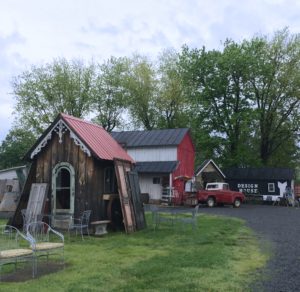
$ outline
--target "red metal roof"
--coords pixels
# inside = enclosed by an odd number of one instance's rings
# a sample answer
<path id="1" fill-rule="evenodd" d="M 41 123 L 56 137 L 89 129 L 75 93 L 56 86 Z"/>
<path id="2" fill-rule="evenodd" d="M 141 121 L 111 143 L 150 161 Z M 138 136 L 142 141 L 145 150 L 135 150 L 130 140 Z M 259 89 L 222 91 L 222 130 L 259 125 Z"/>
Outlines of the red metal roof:
<path id="1" fill-rule="evenodd" d="M 60 114 L 62 118 L 70 128 L 86 146 L 90 149 L 94 156 L 100 159 L 108 160 L 112 160 L 116 158 L 129 161 L 134 162 L 133 160 L 127 153 L 109 133 L 100 126 L 69 115 L 64 114 Z"/>

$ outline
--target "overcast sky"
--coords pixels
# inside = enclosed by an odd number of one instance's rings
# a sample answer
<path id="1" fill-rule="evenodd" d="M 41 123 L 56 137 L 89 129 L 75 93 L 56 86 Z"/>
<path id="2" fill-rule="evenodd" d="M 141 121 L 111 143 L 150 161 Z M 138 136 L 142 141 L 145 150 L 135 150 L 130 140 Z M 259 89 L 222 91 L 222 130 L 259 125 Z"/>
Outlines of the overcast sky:
<path id="1" fill-rule="evenodd" d="M 171 48 L 179 50 L 183 44 L 193 47 L 222 48 L 221 44 L 227 37 L 239 41 L 257 34 L 271 34 L 287 26 L 292 33 L 300 33 L 300 1 L 293 0 L 165 0 L 59 0 L 0 0 L 0 142 L 4 139 L 12 125 L 13 117 L 14 98 L 11 94 L 11 79 L 32 66 L 49 62 L 58 57 L 64 57 L 68 59 L 77 58 L 102 62 L 111 56 L 130 56 L 135 52 L 149 55 L 154 57 L 164 49 Z"/>

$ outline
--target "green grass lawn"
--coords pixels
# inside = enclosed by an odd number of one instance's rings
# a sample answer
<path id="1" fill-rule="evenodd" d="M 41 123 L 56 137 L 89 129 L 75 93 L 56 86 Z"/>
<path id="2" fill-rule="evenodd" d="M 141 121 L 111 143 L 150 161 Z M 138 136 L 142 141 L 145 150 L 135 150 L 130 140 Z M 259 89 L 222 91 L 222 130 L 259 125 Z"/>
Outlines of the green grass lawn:
<path id="1" fill-rule="evenodd" d="M 64 270 L 24 282 L 14 283 L 0 283 L 0 291 L 140 291 L 144 290 L 151 291 L 246 291 L 251 283 L 257 276 L 257 269 L 263 267 L 269 257 L 260 250 L 257 241 L 252 231 L 245 227 L 244 222 L 237 219 L 204 215 L 200 215 L 197 229 L 193 231 L 191 226 L 186 225 L 183 230 L 180 225 L 173 227 L 166 223 L 161 225 L 155 232 L 151 226 L 151 217 L 147 213 L 148 229 L 129 235 L 122 233 L 111 233 L 101 238 L 92 237 L 83 241 L 78 237 L 65 238 L 65 256 L 66 266 Z M 23 273 L 20 268 L 17 273 Z"/>

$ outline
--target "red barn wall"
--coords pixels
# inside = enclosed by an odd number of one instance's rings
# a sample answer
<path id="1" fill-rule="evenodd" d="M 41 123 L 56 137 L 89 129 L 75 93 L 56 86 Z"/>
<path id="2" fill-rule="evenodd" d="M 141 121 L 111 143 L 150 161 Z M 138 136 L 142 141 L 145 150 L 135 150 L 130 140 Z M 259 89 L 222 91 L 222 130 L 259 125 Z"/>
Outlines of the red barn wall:
<path id="1" fill-rule="evenodd" d="M 191 134 L 187 133 L 180 144 L 178 145 L 177 152 L 177 159 L 179 162 L 179 164 L 177 168 L 173 173 L 173 185 L 181 194 L 184 190 L 184 181 L 177 181 L 179 180 L 174 181 L 174 177 L 175 178 L 179 176 L 186 176 L 191 177 L 195 174 L 194 173 L 195 149 L 190 135 Z"/>

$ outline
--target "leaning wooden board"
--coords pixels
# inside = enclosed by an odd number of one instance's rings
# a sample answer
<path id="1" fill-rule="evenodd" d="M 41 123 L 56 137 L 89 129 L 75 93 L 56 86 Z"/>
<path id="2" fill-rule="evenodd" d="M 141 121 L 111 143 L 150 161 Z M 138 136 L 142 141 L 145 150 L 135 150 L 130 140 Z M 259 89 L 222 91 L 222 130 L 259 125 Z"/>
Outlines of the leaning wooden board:
<path id="1" fill-rule="evenodd" d="M 29 198 L 26 211 L 26 217 L 29 218 L 29 222 L 32 222 L 37 220 L 38 215 L 43 214 L 45 206 L 47 192 L 48 190 L 48 184 L 46 183 L 32 183 Z"/>
<path id="2" fill-rule="evenodd" d="M 131 233 L 135 231 L 136 229 L 136 225 L 133 207 L 132 204 L 131 196 L 130 192 L 128 192 L 127 172 L 131 171 L 131 164 L 130 162 L 117 159 L 114 160 L 115 166 L 115 170 L 117 179 L 119 196 L 120 197 L 121 207 L 123 215 L 124 224 L 126 233 Z"/>
<path id="3" fill-rule="evenodd" d="M 129 171 L 131 172 L 127 172 L 128 179 L 130 190 L 132 201 L 133 208 L 135 216 L 136 225 L 136 229 L 139 230 L 143 229 L 146 227 L 146 223 L 143 205 L 141 199 L 141 195 L 139 183 L 138 174 L 136 171 Z"/>

